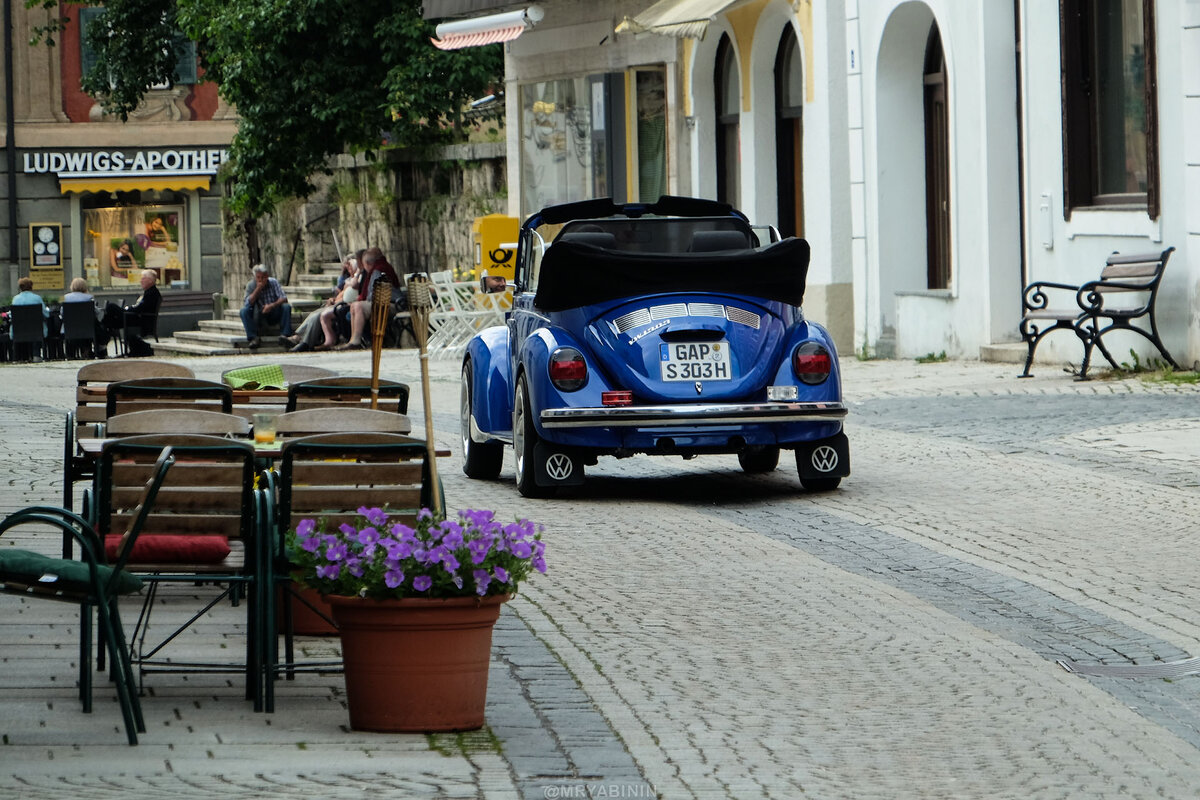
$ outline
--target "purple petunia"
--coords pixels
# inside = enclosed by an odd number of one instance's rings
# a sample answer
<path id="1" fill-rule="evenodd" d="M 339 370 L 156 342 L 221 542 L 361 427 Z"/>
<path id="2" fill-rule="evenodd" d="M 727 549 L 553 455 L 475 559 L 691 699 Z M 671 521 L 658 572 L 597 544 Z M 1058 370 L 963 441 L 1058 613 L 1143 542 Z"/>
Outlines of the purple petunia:
<path id="1" fill-rule="evenodd" d="M 403 572 L 397 568 L 387 569 L 384 575 L 384 581 L 386 586 L 391 589 L 395 589 L 403 583 L 405 576 Z"/>
<path id="2" fill-rule="evenodd" d="M 421 592 L 426 592 L 432 585 L 432 580 L 429 576 L 423 575 L 415 576 L 412 583 L 414 591 Z"/>
<path id="3" fill-rule="evenodd" d="M 473 576 L 476 587 L 476 593 L 481 596 L 486 594 L 487 588 L 492 578 L 486 569 L 478 569 L 473 571 Z"/>

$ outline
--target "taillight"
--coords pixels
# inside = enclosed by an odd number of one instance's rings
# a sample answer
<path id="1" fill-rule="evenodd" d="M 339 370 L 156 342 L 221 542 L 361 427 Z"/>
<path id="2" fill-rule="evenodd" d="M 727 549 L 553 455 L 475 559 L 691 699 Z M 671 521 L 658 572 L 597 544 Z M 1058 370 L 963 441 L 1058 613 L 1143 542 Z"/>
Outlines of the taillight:
<path id="1" fill-rule="evenodd" d="M 822 383 L 828 378 L 832 368 L 832 359 L 828 350 L 818 342 L 808 341 L 797 346 L 792 355 L 792 362 L 793 370 L 797 378 L 805 384 L 814 385 Z"/>
<path id="2" fill-rule="evenodd" d="M 556 388 L 562 391 L 574 391 L 584 386 L 587 380 L 587 367 L 582 355 L 577 349 L 570 347 L 561 347 L 552 352 L 549 361 L 549 376 L 552 383 Z"/>

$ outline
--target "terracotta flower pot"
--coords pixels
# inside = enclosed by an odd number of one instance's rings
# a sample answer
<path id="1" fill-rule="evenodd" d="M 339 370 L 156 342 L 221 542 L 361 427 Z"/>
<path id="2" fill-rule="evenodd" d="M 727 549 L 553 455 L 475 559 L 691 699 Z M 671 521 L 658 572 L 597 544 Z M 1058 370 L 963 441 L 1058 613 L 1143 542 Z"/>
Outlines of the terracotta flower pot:
<path id="1" fill-rule="evenodd" d="M 492 632 L 502 603 L 511 598 L 507 595 L 478 598 L 375 600 L 349 597 L 327 596 L 341 635 L 345 678 L 351 729 L 392 732 L 475 730 L 483 726 Z"/>
<path id="2" fill-rule="evenodd" d="M 292 631 L 296 635 L 319 636 L 338 636 L 338 629 L 313 609 L 317 609 L 328 617 L 332 617 L 332 611 L 325 598 L 314 589 L 295 583 L 288 589 L 297 596 L 291 599 Z M 282 633 L 285 629 L 285 614 L 284 610 L 285 590 L 280 587 L 276 600 L 276 628 Z"/>

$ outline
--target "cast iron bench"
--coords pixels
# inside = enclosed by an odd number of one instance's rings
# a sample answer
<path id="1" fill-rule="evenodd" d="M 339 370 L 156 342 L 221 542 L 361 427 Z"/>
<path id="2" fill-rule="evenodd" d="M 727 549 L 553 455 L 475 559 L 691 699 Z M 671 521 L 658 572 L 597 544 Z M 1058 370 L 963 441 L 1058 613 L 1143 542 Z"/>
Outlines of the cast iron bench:
<path id="1" fill-rule="evenodd" d="M 1022 338 L 1029 348 L 1022 377 L 1029 377 L 1035 350 L 1041 339 L 1056 329 L 1072 330 L 1084 346 L 1084 353 L 1079 372 L 1079 379 L 1086 379 L 1093 347 L 1097 348 L 1114 369 L 1120 368 L 1103 342 L 1103 336 L 1114 330 L 1132 331 L 1148 339 L 1172 367 L 1179 368 L 1161 341 L 1155 317 L 1155 306 L 1163 271 L 1174 246 L 1160 252 L 1129 254 L 1114 253 L 1108 257 L 1100 278 L 1078 286 L 1045 281 L 1032 282 L 1023 291 L 1023 315 L 1019 326 Z M 1074 294 L 1075 307 L 1053 308 L 1049 306 L 1051 293 L 1064 298 L 1069 294 Z M 1127 301 L 1125 305 L 1113 305 L 1114 294 Z"/>

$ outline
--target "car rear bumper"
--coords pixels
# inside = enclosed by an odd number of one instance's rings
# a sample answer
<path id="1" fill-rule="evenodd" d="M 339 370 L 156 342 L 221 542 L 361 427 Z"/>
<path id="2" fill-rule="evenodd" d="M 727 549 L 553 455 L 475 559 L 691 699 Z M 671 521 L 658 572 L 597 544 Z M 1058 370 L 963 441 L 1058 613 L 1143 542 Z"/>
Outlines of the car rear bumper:
<path id="1" fill-rule="evenodd" d="M 848 412 L 844 404 L 832 402 L 764 402 L 741 404 L 703 404 L 546 409 L 541 412 L 540 421 L 543 428 L 552 429 L 595 427 L 697 427 L 760 423 L 829 422 L 844 418 Z"/>

